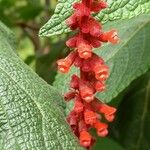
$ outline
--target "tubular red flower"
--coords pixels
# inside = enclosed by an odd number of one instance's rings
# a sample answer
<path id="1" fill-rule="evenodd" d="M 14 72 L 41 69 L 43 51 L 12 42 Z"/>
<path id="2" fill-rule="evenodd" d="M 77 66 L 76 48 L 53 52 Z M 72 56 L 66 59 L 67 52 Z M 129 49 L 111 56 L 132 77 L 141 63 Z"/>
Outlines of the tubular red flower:
<path id="1" fill-rule="evenodd" d="M 84 146 L 85 147 L 89 147 L 91 144 L 92 137 L 91 136 L 87 131 L 81 131 L 80 134 L 80 138 L 79 136 L 80 141 L 80 145 Z"/>
<path id="2" fill-rule="evenodd" d="M 95 129 L 96 127 L 97 133 L 98 135 L 102 137 L 105 137 L 108 133 L 108 129 L 107 131 L 108 125 L 107 124 L 97 121 L 96 122 L 94 125 Z"/>
<path id="3" fill-rule="evenodd" d="M 69 70 L 75 59 L 77 55 L 78 54 L 74 51 L 70 53 L 65 59 L 61 59 L 57 61 L 58 66 L 58 70 L 63 73 L 67 73 Z"/>
<path id="4" fill-rule="evenodd" d="M 99 100 L 95 99 L 94 100 L 92 103 L 93 107 L 98 111 L 101 113 L 103 113 L 106 119 L 110 122 L 114 120 L 114 115 L 116 111 L 116 108 L 112 107 L 109 106 L 103 103 L 99 102 Z"/>

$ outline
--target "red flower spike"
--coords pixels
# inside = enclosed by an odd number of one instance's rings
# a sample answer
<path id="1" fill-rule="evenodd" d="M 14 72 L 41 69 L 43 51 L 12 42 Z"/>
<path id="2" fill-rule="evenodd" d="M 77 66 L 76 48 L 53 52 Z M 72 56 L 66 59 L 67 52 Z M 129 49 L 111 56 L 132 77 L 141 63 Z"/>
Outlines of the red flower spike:
<path id="1" fill-rule="evenodd" d="M 78 51 L 80 57 L 84 59 L 87 59 L 91 57 L 92 55 L 92 49 L 91 45 L 89 45 L 83 42 L 81 42 L 78 46 L 77 52 Z"/>
<path id="2" fill-rule="evenodd" d="M 64 96 L 67 101 L 74 99 L 74 107 L 73 111 L 69 114 L 68 121 L 74 133 L 79 139 L 82 146 L 90 150 L 95 140 L 88 132 L 89 128 L 95 127 L 99 136 L 103 137 L 108 134 L 108 125 L 101 122 L 104 116 L 107 121 L 112 121 L 114 118 L 114 114 L 116 111 L 116 109 L 105 104 L 99 101 L 95 97 L 95 93 L 104 91 L 106 87 L 105 82 L 109 75 L 109 67 L 105 64 L 104 60 L 97 55 L 93 53 L 93 48 L 99 48 L 103 42 L 110 42 L 114 44 L 118 43 L 119 39 L 116 30 L 114 30 L 107 32 L 102 32 L 102 25 L 93 18 L 92 12 L 98 12 L 103 9 L 107 7 L 107 3 L 102 0 L 83 0 L 79 3 L 73 4 L 74 14 L 68 18 L 66 22 L 72 30 L 78 29 L 77 34 L 66 42 L 66 45 L 70 48 L 74 48 L 73 52 L 66 58 L 62 60 L 58 61 L 58 67 L 60 71 L 65 73 L 68 72 L 72 64 L 81 69 L 80 70 L 80 76 L 73 75 L 69 86 L 75 90 L 67 93 Z"/>
<path id="3" fill-rule="evenodd" d="M 69 101 L 74 98 L 75 98 L 76 92 L 74 91 L 70 91 L 64 95 L 64 99 L 67 101 Z"/>
<path id="4" fill-rule="evenodd" d="M 84 119 L 86 124 L 93 125 L 95 123 L 96 123 L 97 118 L 97 114 L 95 112 L 88 110 L 87 109 L 84 113 Z"/>
<path id="5" fill-rule="evenodd" d="M 93 101 L 95 92 L 93 88 L 85 84 L 87 83 L 84 82 L 80 82 L 79 85 L 79 91 L 82 99 L 88 103 L 91 103 L 89 102 Z"/>
<path id="6" fill-rule="evenodd" d="M 76 75 L 72 75 L 72 78 L 70 83 L 70 87 L 74 89 L 78 89 L 79 87 L 79 77 Z"/>
<path id="7" fill-rule="evenodd" d="M 94 125 L 95 129 L 96 127 L 97 133 L 98 135 L 102 137 L 105 137 L 108 133 L 108 129 L 107 131 L 108 125 L 107 124 L 97 121 L 96 122 Z"/>
<path id="8" fill-rule="evenodd" d="M 80 141 L 80 145 L 85 147 L 89 147 L 91 144 L 92 137 L 91 136 L 87 131 L 81 131 L 80 134 L 80 138 L 79 136 Z"/>
<path id="9" fill-rule="evenodd" d="M 112 30 L 112 31 L 106 33 L 106 34 L 108 41 L 112 43 L 113 44 L 117 44 L 119 41 L 118 34 L 117 36 L 117 31 L 116 30 Z"/>

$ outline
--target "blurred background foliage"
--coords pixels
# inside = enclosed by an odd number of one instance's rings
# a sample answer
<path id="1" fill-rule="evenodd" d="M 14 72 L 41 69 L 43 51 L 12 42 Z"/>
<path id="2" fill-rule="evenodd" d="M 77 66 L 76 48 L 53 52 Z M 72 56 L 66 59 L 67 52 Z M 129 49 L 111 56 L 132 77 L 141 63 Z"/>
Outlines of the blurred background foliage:
<path id="1" fill-rule="evenodd" d="M 38 35 L 39 30 L 42 25 L 46 23 L 53 13 L 57 2 L 57 0 L 0 0 L 0 20 L 10 28 L 13 30 L 16 35 L 18 47 L 18 53 L 23 60 L 28 65 L 36 72 L 46 81 L 51 84 L 53 81 L 56 74 L 56 65 L 55 60 L 62 57 L 68 53 L 68 49 L 65 46 L 65 41 L 68 35 L 63 35 L 55 37 L 45 38 L 40 38 Z"/>
<path id="2" fill-rule="evenodd" d="M 14 31 L 15 35 L 16 35 L 18 48 L 17 49 L 19 55 L 24 61 L 28 65 L 41 77 L 50 84 L 52 84 L 54 80 L 57 73 L 56 68 L 56 60 L 65 56 L 70 51 L 65 47 L 65 42 L 69 35 L 65 34 L 66 35 L 55 36 L 48 38 L 42 38 L 38 36 L 39 28 L 46 23 L 53 13 L 57 2 L 57 0 L 0 0 L 0 20 L 10 28 Z M 103 139 L 99 139 L 95 147 L 96 150 L 102 149 L 103 150 L 119 150 L 123 149 L 130 150 L 146 150 L 150 149 L 150 129 L 149 125 L 148 112 L 150 109 L 150 71 L 138 79 L 137 79 L 128 87 L 124 91 L 118 95 L 118 97 L 111 101 L 111 105 L 118 107 L 118 111 L 116 119 L 110 126 L 110 134 L 108 138 Z"/>

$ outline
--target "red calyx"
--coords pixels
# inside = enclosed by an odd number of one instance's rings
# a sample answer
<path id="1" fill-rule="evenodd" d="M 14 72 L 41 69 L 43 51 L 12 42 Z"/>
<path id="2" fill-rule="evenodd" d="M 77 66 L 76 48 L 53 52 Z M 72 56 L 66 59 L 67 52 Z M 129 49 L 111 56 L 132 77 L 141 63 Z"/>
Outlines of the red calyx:
<path id="1" fill-rule="evenodd" d="M 72 75 L 72 78 L 70 83 L 70 87 L 74 89 L 78 89 L 79 87 L 79 77 L 76 75 Z"/>
<path id="2" fill-rule="evenodd" d="M 98 136 L 105 137 L 108 133 L 108 125 L 100 121 L 105 118 L 107 121 L 111 121 L 114 119 L 114 115 L 116 111 L 116 109 L 105 104 L 104 104 L 95 98 L 95 93 L 104 91 L 106 87 L 105 82 L 109 75 L 109 67 L 105 64 L 104 60 L 97 55 L 93 53 L 93 48 L 97 48 L 101 46 L 103 42 L 110 42 L 114 44 L 118 43 L 119 39 L 116 30 L 112 30 L 108 32 L 102 32 L 102 26 L 99 22 L 95 20 L 91 14 L 93 12 L 98 12 L 103 9 L 107 7 L 107 3 L 102 0 L 83 0 L 79 3 L 73 4 L 74 14 L 69 17 L 66 21 L 69 27 L 73 30 L 78 29 L 77 34 L 66 42 L 66 45 L 70 48 L 74 48 L 74 51 L 63 60 L 58 61 L 58 67 L 60 71 L 65 73 L 69 71 L 69 69 L 73 64 L 80 69 L 80 76 L 73 75 L 71 79 L 70 86 L 73 90 L 73 91 L 66 93 L 64 97 L 66 101 L 74 99 L 74 106 L 73 111 L 69 114 L 68 121 L 74 133 L 80 140 L 80 144 L 88 149 L 90 149 L 93 144 L 95 140 L 87 131 L 92 127 L 96 128 Z"/>
<path id="3" fill-rule="evenodd" d="M 70 91 L 64 95 L 64 99 L 67 101 L 69 101 L 74 98 L 75 98 L 76 92 L 74 91 Z"/>

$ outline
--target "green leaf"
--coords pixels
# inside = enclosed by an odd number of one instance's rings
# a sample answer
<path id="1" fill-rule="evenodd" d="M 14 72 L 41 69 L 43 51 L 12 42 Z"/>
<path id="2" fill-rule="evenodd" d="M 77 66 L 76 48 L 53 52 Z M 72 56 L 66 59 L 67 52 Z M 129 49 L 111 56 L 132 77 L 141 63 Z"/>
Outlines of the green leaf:
<path id="1" fill-rule="evenodd" d="M 107 0 L 109 6 L 110 7 L 106 9 L 97 14 L 95 14 L 96 19 L 102 22 L 103 23 L 105 23 L 109 21 L 119 20 L 128 19 L 138 16 L 140 14 L 142 14 L 150 12 L 150 1 L 148 0 Z M 73 10 L 72 7 L 72 3 L 73 3 L 80 0 L 58 0 L 58 3 L 55 10 L 54 14 L 50 19 L 41 29 L 39 34 L 41 35 L 39 36 L 49 36 L 56 35 L 69 32 L 70 31 L 68 27 L 65 22 L 66 19 L 71 15 Z"/>
<path id="2" fill-rule="evenodd" d="M 123 90 L 135 79 L 139 76 L 146 72 L 150 66 L 150 47 L 149 43 L 150 39 L 150 14 L 146 14 L 148 15 L 142 15 L 136 18 L 129 20 L 120 21 L 108 23 L 104 28 L 107 30 L 111 28 L 115 28 L 118 30 L 120 38 L 121 38 L 120 44 L 113 46 L 115 45 L 107 44 L 103 45 L 101 48 L 96 50 L 96 53 L 103 58 L 110 68 L 110 76 L 106 84 L 107 84 L 107 88 L 106 92 L 100 93 L 97 96 L 102 100 L 105 102 L 109 102 L 115 97 Z M 70 78 L 73 73 L 77 73 L 77 70 L 73 67 L 70 72 L 70 73 L 65 75 L 63 74 L 58 74 L 54 83 L 54 86 L 62 92 L 60 93 L 64 93 L 68 90 Z"/>
<path id="3" fill-rule="evenodd" d="M 116 121 L 116 128 L 119 132 L 117 137 L 116 137 L 118 142 L 119 142 L 124 146 L 126 150 L 149 150 L 150 148 L 150 142 L 149 144 L 150 138 L 150 116 L 149 118 L 150 110 L 150 72 L 148 72 L 148 73 L 137 80 L 132 86 L 135 86 L 124 96 L 124 100 L 119 108 L 118 118 Z"/>
<path id="4" fill-rule="evenodd" d="M 111 149 L 118 150 L 123 150 L 123 149 L 118 143 L 111 139 L 107 138 L 98 138 L 98 141 L 97 139 L 95 146 L 94 144 L 93 150 L 101 150 L 99 149 L 104 150 L 113 150 Z"/>
<path id="5" fill-rule="evenodd" d="M 64 105 L 63 101 L 61 97 L 56 90 L 47 84 L 36 74 L 26 65 L 23 62 L 15 53 L 12 38 L 12 34 L 10 30 L 1 23 L 0 24 L 0 86 L 0 150 L 24 150 L 28 149 L 37 150 L 48 150 L 52 149 L 57 150 L 66 150 L 81 149 L 76 139 L 73 135 L 72 132 L 66 122 L 64 113 L 62 107 Z"/>

